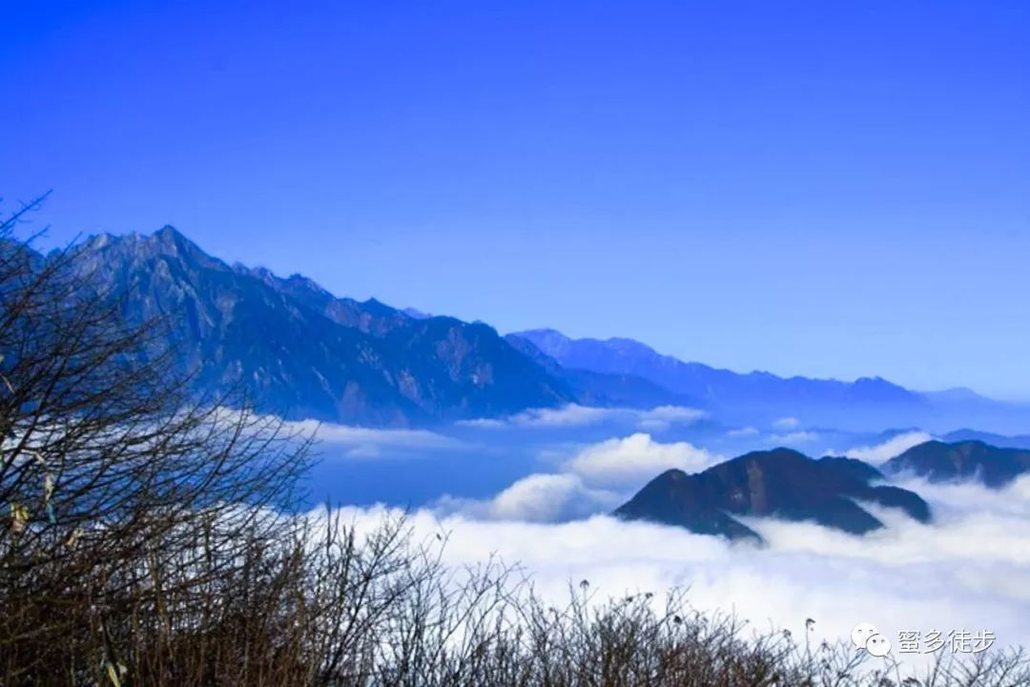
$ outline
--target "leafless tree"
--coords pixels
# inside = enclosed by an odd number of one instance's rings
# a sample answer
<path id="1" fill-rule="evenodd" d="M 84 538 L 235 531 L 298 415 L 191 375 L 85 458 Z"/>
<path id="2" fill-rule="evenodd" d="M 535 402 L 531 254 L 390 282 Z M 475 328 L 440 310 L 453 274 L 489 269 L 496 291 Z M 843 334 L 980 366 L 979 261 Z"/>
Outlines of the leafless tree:
<path id="1" fill-rule="evenodd" d="M 241 563 L 229 554 L 251 539 L 283 534 L 282 508 L 289 506 L 299 472 L 304 466 L 308 441 L 284 432 L 282 422 L 244 410 L 228 411 L 225 399 L 191 397 L 189 380 L 175 367 L 175 350 L 162 344 L 165 321 L 131 322 L 123 316 L 121 300 L 80 268 L 75 245 L 43 255 L 33 249 L 34 237 L 18 240 L 18 223 L 39 207 L 41 198 L 0 221 L 0 503 L 6 510 L 0 544 L 0 681 L 39 681 L 40 670 L 80 670 L 79 656 L 91 656 L 102 671 L 119 670 L 115 619 L 130 610 L 160 609 L 168 581 L 157 578 L 169 560 L 187 571 L 203 549 L 195 545 L 200 532 L 230 566 Z M 184 593 L 204 586 L 203 577 L 176 580 Z"/>

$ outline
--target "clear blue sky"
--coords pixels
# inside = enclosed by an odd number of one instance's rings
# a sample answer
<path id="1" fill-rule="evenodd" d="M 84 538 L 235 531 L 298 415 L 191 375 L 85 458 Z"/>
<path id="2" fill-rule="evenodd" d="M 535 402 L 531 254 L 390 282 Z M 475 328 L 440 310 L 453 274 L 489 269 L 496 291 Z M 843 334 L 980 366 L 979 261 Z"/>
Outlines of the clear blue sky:
<path id="1" fill-rule="evenodd" d="M 39 220 L 51 223 L 53 242 L 81 233 L 150 231 L 170 222 L 218 257 L 311 276 L 336 293 L 488 321 L 503 331 L 550 325 L 576 336 L 632 336 L 681 357 L 734 368 L 848 378 L 875 373 L 921 389 L 964 385 L 1002 397 L 1030 396 L 1030 1 L 830 2 L 605 2 L 519 1 L 321 2 L 59 2 L 6 0 L 0 4 L 0 90 L 0 195 L 12 202 L 53 187 L 54 196 Z"/>

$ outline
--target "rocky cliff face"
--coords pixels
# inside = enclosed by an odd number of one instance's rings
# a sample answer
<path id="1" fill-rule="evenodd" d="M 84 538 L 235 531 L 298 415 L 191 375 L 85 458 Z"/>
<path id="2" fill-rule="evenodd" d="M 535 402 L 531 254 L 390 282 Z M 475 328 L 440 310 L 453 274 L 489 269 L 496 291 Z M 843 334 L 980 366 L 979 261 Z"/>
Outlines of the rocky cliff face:
<path id="1" fill-rule="evenodd" d="M 280 278 L 266 270 L 226 264 L 210 256 L 171 227 L 147 236 L 96 236 L 81 247 L 78 260 L 82 270 L 93 273 L 102 287 L 123 301 L 125 315 L 134 322 L 162 316 L 170 326 L 166 342 L 177 347 L 182 368 L 196 373 L 196 387 L 206 392 L 241 389 L 263 408 L 282 415 L 352 423 L 396 426 L 511 413 L 531 407 L 554 406 L 574 400 L 569 388 L 505 341 L 490 326 L 444 317 L 413 317 L 374 300 L 362 302 L 334 296 L 303 276 Z"/>

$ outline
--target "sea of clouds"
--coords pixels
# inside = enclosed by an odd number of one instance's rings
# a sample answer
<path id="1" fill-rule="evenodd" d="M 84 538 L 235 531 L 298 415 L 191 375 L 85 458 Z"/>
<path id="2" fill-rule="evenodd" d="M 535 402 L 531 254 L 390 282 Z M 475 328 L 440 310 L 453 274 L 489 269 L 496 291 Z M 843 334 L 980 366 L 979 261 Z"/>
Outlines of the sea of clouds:
<path id="1" fill-rule="evenodd" d="M 558 602 L 567 596 L 569 586 L 586 579 L 595 593 L 613 596 L 687 588 L 689 603 L 699 610 L 734 612 L 761 630 L 788 629 L 803 637 L 806 618 L 815 619 L 812 640 L 846 640 L 855 624 L 868 621 L 895 642 L 899 631 L 991 631 L 1001 646 L 1030 644 L 1030 477 L 1025 477 L 997 493 L 974 485 L 932 485 L 914 481 L 903 485 L 923 493 L 934 509 L 936 521 L 926 526 L 889 509 L 875 512 L 888 525 L 885 529 L 862 537 L 810 524 L 749 518 L 746 522 L 769 542 L 765 547 L 731 543 L 715 537 L 695 535 L 681 529 L 596 515 L 570 522 L 551 523 L 488 519 L 472 514 L 423 509 L 405 515 L 417 538 L 446 534 L 444 561 L 457 566 L 474 565 L 495 556 L 528 571 L 539 593 Z M 377 507 L 343 509 L 344 520 L 371 529 L 400 510 Z M 926 657 L 900 655 L 902 661 L 919 662 Z"/>
<path id="2" fill-rule="evenodd" d="M 368 446 L 469 453 L 479 460 L 505 460 L 483 433 L 506 437 L 602 425 L 609 431 L 614 423 L 620 434 L 594 441 L 560 440 L 529 445 L 538 455 L 527 470 L 486 498 L 450 494 L 442 483 L 439 498 L 412 509 L 384 505 L 342 508 L 344 519 L 368 530 L 403 512 L 417 539 L 445 535 L 444 561 L 457 566 L 478 564 L 494 556 L 529 572 L 539 593 L 560 600 L 583 579 L 596 594 L 613 596 L 687 588 L 690 603 L 700 610 L 734 612 L 761 630 L 786 629 L 804 636 L 807 618 L 815 619 L 812 640 L 846 640 L 856 623 L 872 623 L 896 643 L 900 631 L 988 631 L 997 636 L 997 645 L 1030 645 L 1030 475 L 997 492 L 975 484 L 930 484 L 913 478 L 894 483 L 923 495 L 935 517 L 931 524 L 918 523 L 899 511 L 861 504 L 886 524 L 884 529 L 859 537 L 812 524 L 745 518 L 745 522 L 768 542 L 764 547 L 737 543 L 661 525 L 622 521 L 607 515 L 653 477 L 672 467 L 694 473 L 738 454 L 713 441 L 707 447 L 677 438 L 676 429 L 703 425 L 705 415 L 685 408 L 632 411 L 572 407 L 551 411 L 533 411 L 506 419 L 465 424 L 479 434 L 460 438 L 405 430 L 355 431 L 329 428 L 325 439 L 371 457 L 377 453 Z M 809 454 L 842 453 L 877 465 L 932 436 L 920 431 L 897 432 L 880 442 L 859 443 L 836 451 L 816 445 Z M 765 449 L 793 436 L 826 434 L 787 417 L 767 428 L 719 428 L 720 436 Z M 924 657 L 900 655 L 902 661 L 919 662 Z M 811 435 L 799 440 L 813 445 Z"/>

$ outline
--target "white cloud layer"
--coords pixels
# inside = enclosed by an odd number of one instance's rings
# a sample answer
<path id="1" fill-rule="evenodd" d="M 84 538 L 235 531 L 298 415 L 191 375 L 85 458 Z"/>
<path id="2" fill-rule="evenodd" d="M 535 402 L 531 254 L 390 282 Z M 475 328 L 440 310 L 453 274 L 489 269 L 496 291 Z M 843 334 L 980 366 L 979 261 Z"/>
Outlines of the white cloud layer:
<path id="1" fill-rule="evenodd" d="M 878 445 L 858 447 L 850 449 L 845 453 L 849 457 L 857 459 L 876 465 L 883 463 L 913 447 L 933 439 L 933 435 L 920 431 L 914 431 L 898 435 Z"/>
<path id="2" fill-rule="evenodd" d="M 676 425 L 691 425 L 707 417 L 708 413 L 698 409 L 680 406 L 661 406 L 650 410 L 638 412 L 638 418 L 637 427 L 646 431 L 665 431 Z"/>
<path id="3" fill-rule="evenodd" d="M 688 586 L 690 602 L 699 609 L 734 611 L 761 628 L 787 628 L 803 634 L 805 617 L 816 619 L 815 637 L 835 640 L 846 638 L 855 623 L 871 622 L 893 639 L 900 630 L 989 630 L 996 633 L 999 645 L 1030 644 L 1030 508 L 1030 477 L 1024 477 L 1005 490 L 995 492 L 976 485 L 933 485 L 911 482 L 930 502 L 937 518 L 934 524 L 923 525 L 891 511 L 877 511 L 889 527 L 861 538 L 810 524 L 766 520 L 748 521 L 770 544 L 765 548 L 730 544 L 718 538 L 694 535 L 684 530 L 643 523 L 628 523 L 604 515 L 562 524 L 488 521 L 454 514 L 439 518 L 437 513 L 421 510 L 410 517 L 413 528 L 428 535 L 443 528 L 451 534 L 444 560 L 456 565 L 480 562 L 495 553 L 509 563 L 519 562 L 534 575 L 535 587 L 546 596 L 561 597 L 570 581 L 590 580 L 593 589 L 610 595 Z M 569 475 L 527 477 L 493 501 L 497 513 L 521 514 L 548 490 L 563 491 L 584 489 Z M 380 520 L 382 509 L 349 510 L 349 516 L 368 528 Z"/>
<path id="4" fill-rule="evenodd" d="M 460 421 L 455 424 L 483 428 L 501 428 L 510 426 L 550 428 L 561 427 L 573 427 L 597 424 L 609 419 L 616 410 L 605 408 L 600 408 L 571 404 L 558 408 L 539 408 L 531 409 L 501 419 L 486 418 Z"/>
<path id="5" fill-rule="evenodd" d="M 648 410 L 640 410 L 624 408 L 603 408 L 571 404 L 558 408 L 543 408 L 531 409 L 503 418 L 484 418 L 460 421 L 455 424 L 461 426 L 494 429 L 510 427 L 529 428 L 564 428 L 590 426 L 609 422 L 620 423 L 651 431 L 664 431 L 676 425 L 690 425 L 706 417 L 708 413 L 697 409 L 680 406 L 663 406 Z"/>
<path id="6" fill-rule="evenodd" d="M 286 429 L 307 436 L 313 436 L 320 442 L 329 447 L 343 447 L 348 448 L 344 455 L 356 458 L 373 458 L 378 456 L 385 450 L 451 450 L 469 447 L 460 440 L 427 430 L 401 429 L 378 429 L 319 422 L 312 420 L 286 422 Z"/>

